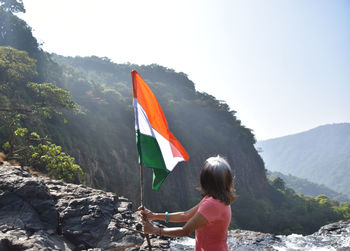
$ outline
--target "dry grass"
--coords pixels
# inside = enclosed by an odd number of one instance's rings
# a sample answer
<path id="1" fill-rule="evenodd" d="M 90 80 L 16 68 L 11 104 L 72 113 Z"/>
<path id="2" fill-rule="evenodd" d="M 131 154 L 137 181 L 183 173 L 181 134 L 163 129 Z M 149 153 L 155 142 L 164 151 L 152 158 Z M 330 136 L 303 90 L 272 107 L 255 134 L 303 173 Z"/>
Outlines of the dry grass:
<path id="1" fill-rule="evenodd" d="M 16 166 L 20 166 L 20 163 L 15 160 L 11 160 L 7 161 L 4 159 L 6 159 L 6 155 L 2 152 L 0 152 L 0 162 L 3 162 L 3 165 L 7 165 L 7 166 L 11 165 Z"/>
<path id="2" fill-rule="evenodd" d="M 12 165 L 11 161 L 6 161 L 5 158 L 6 160 L 6 155 L 2 152 L 0 152 L 0 162 L 4 163 L 3 164 L 3 165 L 7 165 L 8 166 Z"/>
<path id="3" fill-rule="evenodd" d="M 3 162 L 6 156 L 5 155 L 3 152 L 0 152 L 0 161 Z"/>
<path id="4" fill-rule="evenodd" d="M 49 176 L 38 171 L 32 169 L 32 168 L 25 166 L 23 167 L 28 168 L 30 174 L 42 177 L 49 177 Z"/>
<path id="5" fill-rule="evenodd" d="M 6 155 L 2 152 L 0 152 L 0 162 L 1 162 L 6 166 L 21 166 L 21 164 L 14 160 L 6 161 Z M 31 173 L 31 174 L 43 177 L 48 177 L 47 175 L 35 170 L 31 167 L 27 166 L 23 166 L 24 168 L 28 169 L 29 173 Z"/>

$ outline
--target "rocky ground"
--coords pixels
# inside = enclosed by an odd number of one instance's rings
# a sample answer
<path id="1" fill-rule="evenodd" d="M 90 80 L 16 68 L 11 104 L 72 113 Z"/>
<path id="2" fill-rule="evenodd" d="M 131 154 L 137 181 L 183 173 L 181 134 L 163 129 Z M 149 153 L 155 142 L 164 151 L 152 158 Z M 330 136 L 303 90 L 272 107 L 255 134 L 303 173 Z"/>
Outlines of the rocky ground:
<path id="1" fill-rule="evenodd" d="M 35 250 L 63 250 L 67 251 L 88 250 L 122 250 L 137 251 L 148 250 L 147 243 L 143 235 L 139 232 L 141 228 L 138 215 L 132 207 L 132 203 L 125 198 L 116 196 L 115 194 L 94 189 L 81 185 L 68 184 L 55 180 L 31 174 L 28 169 L 17 166 L 0 165 L 0 251 Z M 229 232 L 228 242 L 229 250 L 346 250 L 350 250 L 350 221 L 344 221 L 324 226 L 317 232 L 312 235 L 306 236 L 297 235 L 281 236 L 250 231 L 234 230 Z M 190 238 L 174 239 L 150 235 L 153 250 L 194 250 L 194 240 Z"/>
<path id="2" fill-rule="evenodd" d="M 304 236 L 297 234 L 292 234 L 288 236 L 242 230 L 230 230 L 228 236 L 228 249 L 233 251 L 311 251 L 350 251 L 350 220 L 346 221 L 342 221 L 323 226 L 320 230 L 310 235 Z M 181 239 L 172 240 L 170 246 L 172 251 L 189 250 L 193 250 L 195 243 L 193 239 L 187 238 L 179 238 Z"/>
<path id="3" fill-rule="evenodd" d="M 116 196 L 115 194 L 93 189 L 82 185 L 67 184 L 57 180 L 31 175 L 27 169 L 16 166 L 4 166 L 0 167 L 0 250 L 82 250 L 91 248 L 110 249 L 118 250 L 140 246 L 144 241 L 143 237 L 132 229 L 141 229 L 132 213 L 132 204 L 125 198 Z"/>

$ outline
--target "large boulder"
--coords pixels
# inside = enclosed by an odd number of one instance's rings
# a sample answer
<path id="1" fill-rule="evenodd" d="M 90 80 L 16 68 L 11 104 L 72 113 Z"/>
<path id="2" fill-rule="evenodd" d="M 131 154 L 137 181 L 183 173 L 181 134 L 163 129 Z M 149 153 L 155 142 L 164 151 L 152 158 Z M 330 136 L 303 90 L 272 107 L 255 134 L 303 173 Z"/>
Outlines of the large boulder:
<path id="1" fill-rule="evenodd" d="M 143 237 L 138 232 L 132 230 L 141 229 L 132 213 L 132 203 L 123 197 L 119 197 L 112 193 L 94 189 L 81 185 L 69 184 L 43 177 L 30 174 L 28 169 L 16 166 L 8 166 L 0 165 L 0 250 L 81 250 L 95 248 L 102 250 L 133 248 L 140 246 L 144 241 Z"/>

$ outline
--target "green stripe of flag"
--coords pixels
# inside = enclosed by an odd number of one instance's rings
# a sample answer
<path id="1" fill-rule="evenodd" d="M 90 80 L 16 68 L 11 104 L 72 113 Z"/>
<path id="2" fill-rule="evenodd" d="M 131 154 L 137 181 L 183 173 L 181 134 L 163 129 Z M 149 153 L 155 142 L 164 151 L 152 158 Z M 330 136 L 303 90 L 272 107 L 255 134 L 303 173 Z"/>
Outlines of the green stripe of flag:
<path id="1" fill-rule="evenodd" d="M 136 132 L 136 138 L 137 146 L 139 154 L 139 163 L 145 165 L 146 167 L 153 168 L 153 178 L 152 187 L 154 190 L 158 190 L 160 186 L 170 172 L 166 168 L 166 166 L 158 143 L 154 137 L 142 134 L 138 129 Z"/>

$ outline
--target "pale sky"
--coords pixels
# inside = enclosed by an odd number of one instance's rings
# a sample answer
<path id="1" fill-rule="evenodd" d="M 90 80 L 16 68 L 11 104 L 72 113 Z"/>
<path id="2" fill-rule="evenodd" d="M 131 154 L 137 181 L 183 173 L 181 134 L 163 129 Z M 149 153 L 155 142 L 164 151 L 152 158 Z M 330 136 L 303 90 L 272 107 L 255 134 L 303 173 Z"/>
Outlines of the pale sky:
<path id="1" fill-rule="evenodd" d="M 252 129 L 258 140 L 277 137 L 304 131 L 323 124 L 350 122 L 350 1 L 344 0 L 264 0 L 209 0 L 23 0 L 26 11 L 25 15 L 20 15 L 33 29 L 34 34 L 44 50 L 67 56 L 89 56 L 93 55 L 110 58 L 113 62 L 120 63 L 150 64 L 155 63 L 187 74 L 195 84 L 197 90 L 206 92 L 221 100 L 225 100 L 245 126 Z"/>

